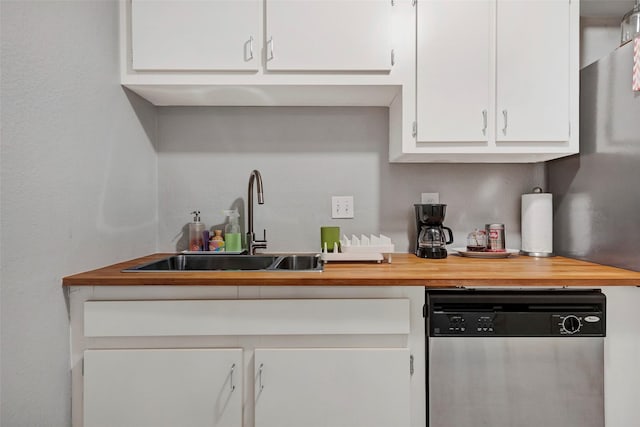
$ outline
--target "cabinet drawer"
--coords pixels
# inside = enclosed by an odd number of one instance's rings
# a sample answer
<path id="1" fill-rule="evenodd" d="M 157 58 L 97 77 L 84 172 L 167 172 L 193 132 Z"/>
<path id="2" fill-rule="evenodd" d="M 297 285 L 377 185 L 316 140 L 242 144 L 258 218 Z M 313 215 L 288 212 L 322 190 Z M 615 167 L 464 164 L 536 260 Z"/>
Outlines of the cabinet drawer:
<path id="1" fill-rule="evenodd" d="M 408 334 L 410 329 L 410 306 L 408 298 L 388 299 L 340 299 L 226 300 L 87 301 L 84 305 L 84 335 L 90 337 L 136 336 L 265 335 L 390 334 Z"/>

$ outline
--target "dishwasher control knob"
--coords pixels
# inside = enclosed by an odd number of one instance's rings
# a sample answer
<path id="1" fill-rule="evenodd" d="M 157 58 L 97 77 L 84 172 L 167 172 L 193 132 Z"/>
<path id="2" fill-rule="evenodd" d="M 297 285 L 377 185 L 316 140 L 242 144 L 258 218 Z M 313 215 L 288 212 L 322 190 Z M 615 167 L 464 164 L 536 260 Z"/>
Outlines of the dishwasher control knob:
<path id="1" fill-rule="evenodd" d="M 566 333 L 570 334 L 574 334 L 578 332 L 581 327 L 581 323 L 578 317 L 574 315 L 568 315 L 563 319 L 562 324 L 562 330 Z"/>

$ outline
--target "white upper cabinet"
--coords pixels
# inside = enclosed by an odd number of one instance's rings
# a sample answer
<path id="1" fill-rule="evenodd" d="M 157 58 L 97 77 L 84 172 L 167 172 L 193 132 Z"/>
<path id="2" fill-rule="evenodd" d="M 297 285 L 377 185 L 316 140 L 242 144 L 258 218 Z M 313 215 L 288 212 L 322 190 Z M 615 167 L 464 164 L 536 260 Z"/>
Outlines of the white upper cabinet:
<path id="1" fill-rule="evenodd" d="M 409 0 L 120 0 L 120 57 L 121 83 L 155 105 L 264 106 L 390 106 L 400 94 L 414 85 L 410 82 L 415 69 L 415 28 L 409 24 L 414 18 L 414 7 Z"/>
<path id="2" fill-rule="evenodd" d="M 332 71 L 389 72 L 392 67 L 392 16 L 393 6 L 390 0 L 266 0 L 262 3 L 257 0 L 131 0 L 131 69 L 137 71 L 258 71 L 263 53 L 267 71 Z M 266 41 L 262 36 L 263 15 L 265 27 Z"/>
<path id="3" fill-rule="evenodd" d="M 493 85 L 490 64 L 491 39 L 490 26 L 493 9 L 490 1 L 461 1 L 438 0 L 419 2 L 418 7 L 417 105 L 418 117 L 418 140 L 439 142 L 456 141 L 488 141 L 488 117 L 491 100 L 490 89 Z"/>
<path id="4" fill-rule="evenodd" d="M 389 106 L 389 160 L 395 162 L 540 162 L 579 152 L 579 0 L 121 0 L 121 83 L 156 105 L 267 106 Z"/>
<path id="5" fill-rule="evenodd" d="M 260 63 L 259 28 L 259 0 L 131 0 L 131 22 L 132 66 L 133 70 L 236 70 L 257 71 Z"/>
<path id="6" fill-rule="evenodd" d="M 565 141 L 569 139 L 569 124 L 570 120 L 569 105 L 570 90 L 569 81 L 570 36 L 569 31 L 569 0 L 498 0 L 497 5 L 497 128 L 496 141 Z"/>
<path id="7" fill-rule="evenodd" d="M 268 70 L 297 71 L 390 71 L 392 64 L 391 27 L 392 0 L 266 0 L 266 65 Z"/>
<path id="8" fill-rule="evenodd" d="M 417 38 L 415 123 L 412 135 L 391 140 L 390 159 L 394 161 L 425 162 L 533 162 L 553 159 L 578 152 L 578 96 L 579 0 L 419 0 L 417 4 Z M 412 103 L 409 99 L 403 106 L 403 111 L 412 110 Z"/>

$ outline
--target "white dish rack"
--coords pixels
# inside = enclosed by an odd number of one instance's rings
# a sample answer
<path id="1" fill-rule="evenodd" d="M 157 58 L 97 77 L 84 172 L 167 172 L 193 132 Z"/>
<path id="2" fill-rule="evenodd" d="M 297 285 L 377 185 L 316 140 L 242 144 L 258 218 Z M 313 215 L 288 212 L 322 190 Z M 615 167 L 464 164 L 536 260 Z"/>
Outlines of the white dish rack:
<path id="1" fill-rule="evenodd" d="M 368 236 L 362 235 L 358 237 L 353 234 L 350 240 L 345 234 L 340 241 L 340 246 L 335 242 L 333 252 L 327 252 L 326 242 L 321 256 L 324 262 L 341 261 L 374 261 L 379 263 L 386 260 L 386 262 L 391 263 L 391 254 L 395 251 L 395 246 L 389 237 L 381 235 L 370 235 Z"/>

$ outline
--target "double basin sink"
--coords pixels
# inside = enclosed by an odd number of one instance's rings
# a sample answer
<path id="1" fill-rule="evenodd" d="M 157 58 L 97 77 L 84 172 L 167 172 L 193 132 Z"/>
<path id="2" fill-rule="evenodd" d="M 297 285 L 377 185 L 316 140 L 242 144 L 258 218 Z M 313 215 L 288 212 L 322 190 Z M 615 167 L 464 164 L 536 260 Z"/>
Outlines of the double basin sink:
<path id="1" fill-rule="evenodd" d="M 127 272 L 151 272 L 174 271 L 299 271 L 319 272 L 323 270 L 323 263 L 319 254 L 256 255 L 246 255 L 178 254 L 123 270 Z"/>

